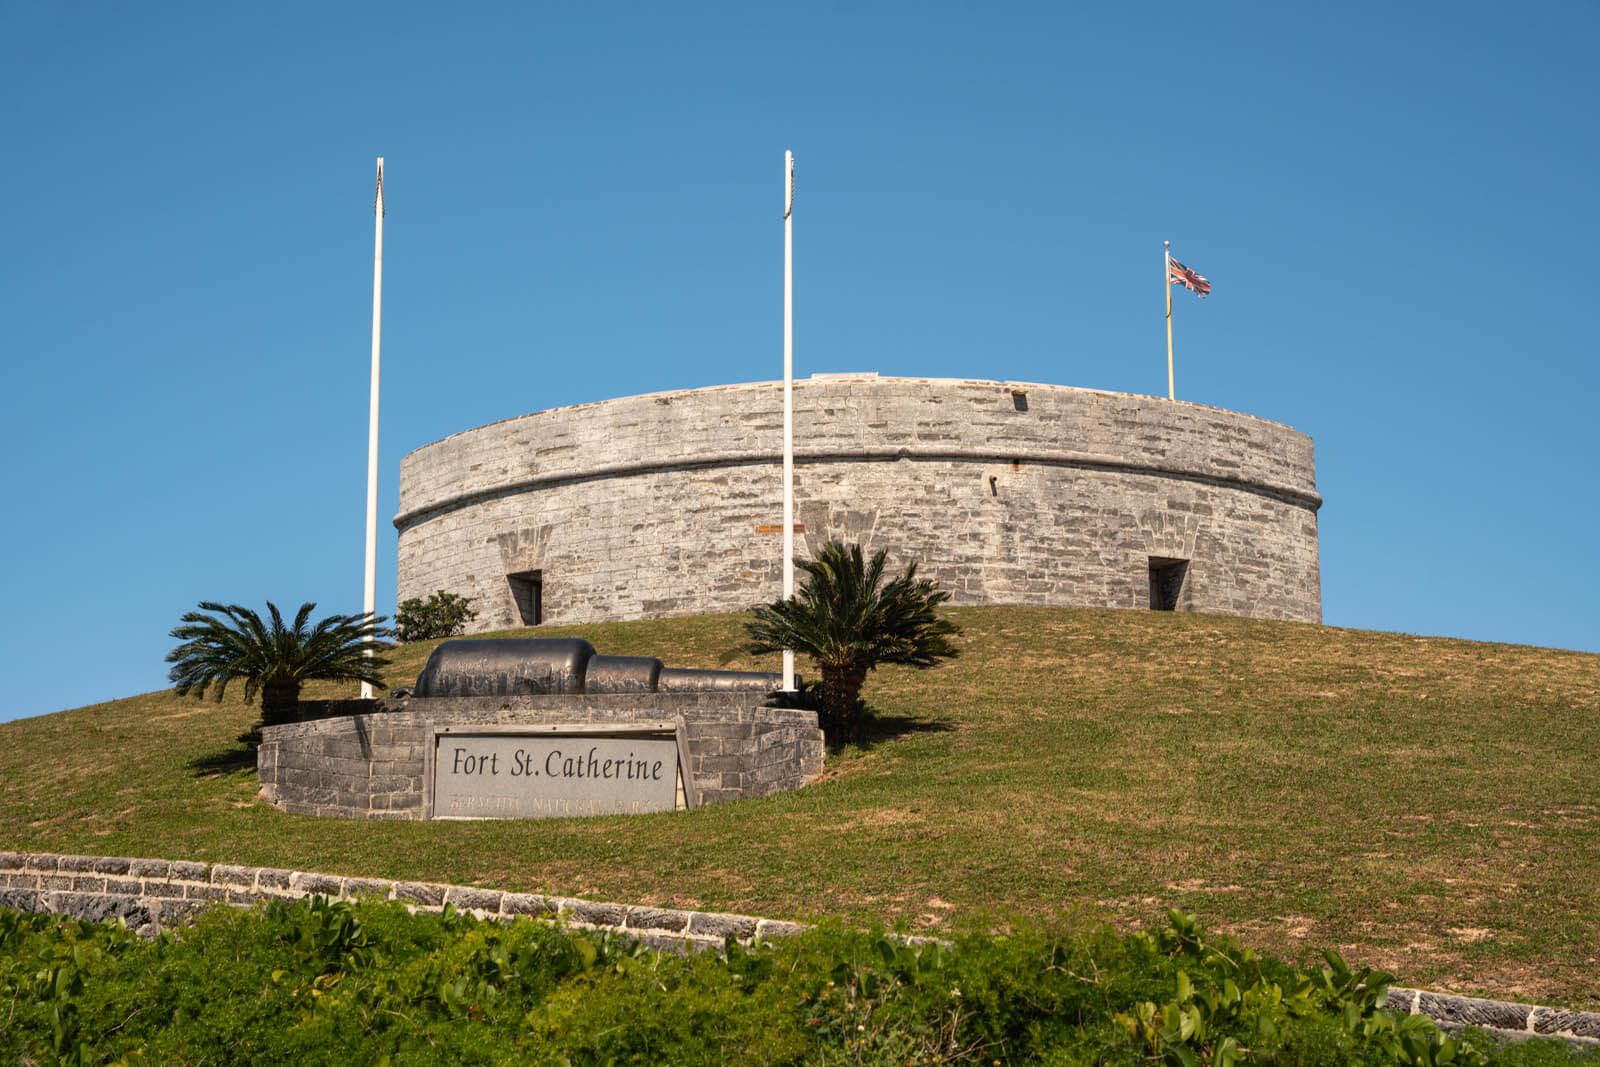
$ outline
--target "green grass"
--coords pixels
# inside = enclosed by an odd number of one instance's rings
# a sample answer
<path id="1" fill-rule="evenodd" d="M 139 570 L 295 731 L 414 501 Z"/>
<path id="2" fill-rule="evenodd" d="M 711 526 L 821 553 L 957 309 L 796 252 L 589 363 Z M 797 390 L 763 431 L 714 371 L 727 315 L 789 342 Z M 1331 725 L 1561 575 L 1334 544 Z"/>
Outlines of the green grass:
<path id="1" fill-rule="evenodd" d="M 793 794 L 682 813 L 582 820 L 404 823 L 323 820 L 283 814 L 257 801 L 254 771 L 236 766 L 254 709 L 157 693 L 0 726 L 0 848 L 182 858 L 458 883 L 796 918 L 827 914 L 865 923 L 880 918 L 915 931 L 947 931 L 957 916 L 1085 912 L 1132 926 L 1178 906 L 1251 944 L 1301 961 L 1330 946 L 1352 961 L 1396 971 L 1407 985 L 1600 1009 L 1600 655 L 1184 614 L 984 608 L 949 612 L 964 629 L 961 659 L 927 672 L 888 668 L 870 677 L 864 695 L 882 722 L 865 743 L 830 755 L 825 780 Z M 738 615 L 541 630 L 587 637 L 606 654 L 655 654 L 674 666 L 714 666 L 741 639 Z M 431 646 L 402 647 L 388 677 L 413 680 Z M 775 658 L 725 664 L 774 669 Z M 323 687 L 309 696 L 354 695 Z"/>

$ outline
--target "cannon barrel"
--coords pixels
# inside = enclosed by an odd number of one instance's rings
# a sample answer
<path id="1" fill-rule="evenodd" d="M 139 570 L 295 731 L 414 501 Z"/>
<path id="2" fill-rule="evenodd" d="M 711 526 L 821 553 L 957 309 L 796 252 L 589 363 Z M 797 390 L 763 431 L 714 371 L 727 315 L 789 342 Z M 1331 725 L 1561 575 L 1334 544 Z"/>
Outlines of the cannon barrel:
<path id="1" fill-rule="evenodd" d="M 580 694 L 584 692 L 584 677 L 595 650 L 589 642 L 573 638 L 547 638 L 543 639 L 470 639 L 445 641 L 435 648 L 419 677 L 413 694 L 420 698 Z"/>
<path id="2" fill-rule="evenodd" d="M 747 691 L 752 690 L 770 692 L 780 689 L 782 685 L 782 676 L 778 673 L 698 669 L 688 668 L 664 668 L 660 673 L 657 691 L 668 692 Z"/>
<path id="3" fill-rule="evenodd" d="M 591 694 L 656 692 L 659 677 L 663 672 L 663 663 L 654 657 L 632 657 L 595 655 L 588 664 L 584 691 Z"/>
<path id="4" fill-rule="evenodd" d="M 555 694 L 596 694 L 674 692 L 773 692 L 782 686 L 778 673 L 667 668 L 654 657 L 608 656 L 598 655 L 590 643 L 578 638 L 504 638 L 500 639 L 461 639 L 442 642 L 431 654 L 414 687 L 414 697 L 494 697 Z"/>

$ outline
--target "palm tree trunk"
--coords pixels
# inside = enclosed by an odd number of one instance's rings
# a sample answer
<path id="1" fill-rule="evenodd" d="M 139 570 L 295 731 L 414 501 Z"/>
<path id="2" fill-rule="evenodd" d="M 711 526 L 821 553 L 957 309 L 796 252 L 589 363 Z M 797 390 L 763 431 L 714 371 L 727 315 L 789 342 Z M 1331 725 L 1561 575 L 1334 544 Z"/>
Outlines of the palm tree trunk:
<path id="1" fill-rule="evenodd" d="M 263 683 L 261 691 L 261 700 L 262 722 L 265 727 L 298 721 L 298 705 L 300 682 L 293 680 L 270 680 Z"/>
<path id="2" fill-rule="evenodd" d="M 860 662 L 843 665 L 821 665 L 823 692 L 822 729 L 836 741 L 854 740 L 857 736 L 859 724 L 855 710 L 868 667 Z"/>

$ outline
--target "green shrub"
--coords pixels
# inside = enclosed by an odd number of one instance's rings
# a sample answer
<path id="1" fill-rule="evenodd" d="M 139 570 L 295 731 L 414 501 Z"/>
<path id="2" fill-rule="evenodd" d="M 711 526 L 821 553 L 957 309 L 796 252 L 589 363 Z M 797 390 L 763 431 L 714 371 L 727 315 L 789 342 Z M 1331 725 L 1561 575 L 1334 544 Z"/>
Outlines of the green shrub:
<path id="1" fill-rule="evenodd" d="M 317 898 L 208 912 L 193 926 L 145 943 L 119 925 L 0 912 L 0 1063 L 534 1063 L 872 1063 L 1209 1064 L 1378 1064 L 1546 1067 L 1600 1063 L 1600 1057 L 1549 1040 L 1502 1046 L 1483 1034 L 1447 1039 L 1428 1020 L 1383 1009 L 1387 975 L 1350 968 L 1331 953 L 1310 973 L 1252 954 L 1227 938 L 1208 938 L 1191 918 L 1174 913 L 1163 928 L 1136 935 L 1027 926 L 1005 936 L 965 935 L 952 947 L 833 927 L 759 946 L 688 956 L 655 953 L 624 937 L 524 920 L 503 924 L 454 914 L 408 914 L 399 902 L 338 902 Z"/>
<path id="2" fill-rule="evenodd" d="M 466 624 L 477 617 L 477 612 L 471 607 L 474 599 L 440 590 L 426 599 L 412 598 L 400 604 L 395 617 L 395 632 L 399 641 L 406 642 L 442 639 L 460 635 L 464 631 Z"/>

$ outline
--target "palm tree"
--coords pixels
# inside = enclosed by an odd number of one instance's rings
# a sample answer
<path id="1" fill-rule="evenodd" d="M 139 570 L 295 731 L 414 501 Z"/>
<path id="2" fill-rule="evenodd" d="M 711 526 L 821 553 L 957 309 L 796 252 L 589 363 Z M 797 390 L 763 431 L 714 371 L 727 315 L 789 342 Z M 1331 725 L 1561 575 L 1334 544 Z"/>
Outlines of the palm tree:
<path id="1" fill-rule="evenodd" d="M 960 632 L 950 621 L 937 617 L 935 609 L 951 595 L 937 589 L 933 581 L 916 579 L 916 562 L 909 563 L 902 574 L 881 587 L 887 552 L 881 549 L 865 564 L 861 545 L 828 541 L 811 560 L 796 558 L 794 564 L 806 572 L 806 580 L 795 596 L 753 609 L 755 618 L 745 624 L 752 654 L 790 649 L 809 655 L 822 672 L 824 731 L 841 729 L 853 738 L 857 725 L 854 714 L 866 674 L 882 662 L 927 667 L 958 654 L 948 638 Z"/>
<path id="2" fill-rule="evenodd" d="M 332 615 L 307 628 L 315 603 L 303 603 L 290 627 L 285 625 L 277 607 L 268 601 L 269 626 L 253 611 L 240 606 L 201 601 L 198 611 L 186 613 L 169 635 L 183 642 L 165 657 L 173 665 L 168 675 L 180 697 L 192 691 L 203 698 L 208 687 L 215 686 L 215 699 L 220 702 L 230 680 L 243 679 L 246 704 L 260 692 L 263 726 L 294 721 L 301 685 L 308 680 L 360 681 L 383 687 L 380 670 L 389 661 L 375 654 L 393 648 L 381 617 L 370 615 Z"/>

